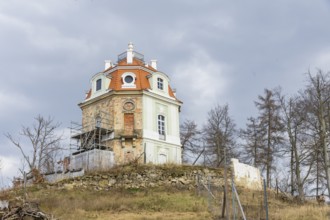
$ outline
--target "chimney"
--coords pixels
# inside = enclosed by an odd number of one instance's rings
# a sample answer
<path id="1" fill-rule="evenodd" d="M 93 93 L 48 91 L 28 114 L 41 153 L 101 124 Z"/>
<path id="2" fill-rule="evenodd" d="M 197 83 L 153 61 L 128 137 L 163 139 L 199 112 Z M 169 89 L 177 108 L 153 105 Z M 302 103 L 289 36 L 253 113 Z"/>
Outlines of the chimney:
<path id="1" fill-rule="evenodd" d="M 131 42 L 129 42 L 127 52 L 127 64 L 131 64 L 133 61 L 133 43 Z"/>
<path id="2" fill-rule="evenodd" d="M 151 60 L 150 62 L 152 63 L 150 64 L 152 68 L 156 69 L 157 71 L 157 60 Z"/>
<path id="3" fill-rule="evenodd" d="M 105 70 L 111 67 L 112 67 L 112 61 L 110 60 L 105 60 Z"/>

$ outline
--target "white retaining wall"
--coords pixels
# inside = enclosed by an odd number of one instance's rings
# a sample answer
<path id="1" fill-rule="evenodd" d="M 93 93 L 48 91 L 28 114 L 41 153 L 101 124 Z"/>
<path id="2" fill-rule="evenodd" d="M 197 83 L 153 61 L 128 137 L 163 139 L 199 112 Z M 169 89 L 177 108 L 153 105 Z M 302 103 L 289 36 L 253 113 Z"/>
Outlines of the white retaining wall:
<path id="1" fill-rule="evenodd" d="M 102 150 L 96 149 L 80 153 L 76 155 L 72 155 L 70 161 L 69 170 L 77 170 L 84 169 L 85 171 L 98 170 L 105 170 L 110 168 L 114 166 L 115 163 L 114 158 L 114 153 L 111 151 Z"/>
<path id="2" fill-rule="evenodd" d="M 240 160 L 232 158 L 231 161 L 232 172 L 233 172 L 235 184 L 239 186 L 243 186 L 247 188 L 257 190 L 261 190 L 262 188 L 262 180 L 260 172 L 258 168 L 245 164 L 239 162 L 239 161 Z"/>
<path id="3" fill-rule="evenodd" d="M 80 170 L 82 171 L 72 172 L 63 173 L 59 173 L 44 175 L 44 177 L 47 182 L 54 183 L 62 180 L 76 177 L 83 176 L 85 172 L 83 171 L 85 170 Z"/>
<path id="4" fill-rule="evenodd" d="M 101 170 L 105 170 L 110 168 L 114 166 L 115 162 L 114 161 L 114 155 L 112 151 L 94 149 L 89 151 L 83 152 L 76 155 L 71 155 L 70 159 L 69 170 L 68 172 L 49 174 L 44 176 L 45 180 L 52 183 L 62 180 L 76 177 L 83 176 L 86 171 Z"/>

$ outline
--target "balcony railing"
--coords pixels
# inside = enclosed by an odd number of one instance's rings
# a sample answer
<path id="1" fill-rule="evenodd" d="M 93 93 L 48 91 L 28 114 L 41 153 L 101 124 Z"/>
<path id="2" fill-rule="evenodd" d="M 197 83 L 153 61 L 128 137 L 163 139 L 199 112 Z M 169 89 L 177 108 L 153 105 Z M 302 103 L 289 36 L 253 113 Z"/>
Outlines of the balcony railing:
<path id="1" fill-rule="evenodd" d="M 144 55 L 135 51 L 133 51 L 133 57 L 140 60 L 144 62 Z M 127 52 L 124 52 L 118 55 L 118 61 L 116 62 L 119 62 L 125 59 L 126 59 L 127 55 Z"/>

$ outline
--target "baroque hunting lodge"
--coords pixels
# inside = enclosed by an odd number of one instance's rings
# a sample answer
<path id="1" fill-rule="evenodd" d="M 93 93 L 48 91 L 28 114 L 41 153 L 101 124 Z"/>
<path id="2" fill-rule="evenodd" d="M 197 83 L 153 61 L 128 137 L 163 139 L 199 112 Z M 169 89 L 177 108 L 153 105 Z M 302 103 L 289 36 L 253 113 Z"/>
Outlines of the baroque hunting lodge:
<path id="1" fill-rule="evenodd" d="M 181 150 L 179 124 L 179 115 L 182 102 L 177 99 L 175 92 L 171 87 L 169 77 L 164 73 L 157 70 L 157 60 L 151 60 L 148 64 L 144 60 L 144 55 L 135 51 L 132 43 L 128 43 L 128 50 L 118 56 L 117 64 L 106 59 L 104 70 L 92 76 L 89 90 L 84 101 L 78 104 L 82 111 L 82 123 L 72 123 L 71 129 L 72 141 L 71 147 L 72 151 L 70 158 L 67 158 L 67 169 L 73 170 L 82 169 L 86 170 L 109 167 L 120 164 L 128 163 L 134 160 L 140 163 L 151 163 L 155 164 L 172 163 L 181 164 Z"/>

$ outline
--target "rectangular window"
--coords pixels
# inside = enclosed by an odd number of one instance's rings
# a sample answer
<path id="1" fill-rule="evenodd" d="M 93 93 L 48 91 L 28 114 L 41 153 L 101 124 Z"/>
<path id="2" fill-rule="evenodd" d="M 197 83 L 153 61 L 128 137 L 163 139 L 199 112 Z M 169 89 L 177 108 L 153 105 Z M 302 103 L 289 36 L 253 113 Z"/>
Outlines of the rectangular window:
<path id="1" fill-rule="evenodd" d="M 157 85 L 158 89 L 163 90 L 163 79 L 159 78 L 157 78 Z"/>
<path id="2" fill-rule="evenodd" d="M 102 84 L 102 80 L 100 79 L 99 78 L 96 82 L 96 91 L 101 90 Z"/>
<path id="3" fill-rule="evenodd" d="M 163 140 L 165 140 L 165 117 L 162 115 L 158 115 L 158 128 L 159 138 Z"/>

